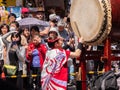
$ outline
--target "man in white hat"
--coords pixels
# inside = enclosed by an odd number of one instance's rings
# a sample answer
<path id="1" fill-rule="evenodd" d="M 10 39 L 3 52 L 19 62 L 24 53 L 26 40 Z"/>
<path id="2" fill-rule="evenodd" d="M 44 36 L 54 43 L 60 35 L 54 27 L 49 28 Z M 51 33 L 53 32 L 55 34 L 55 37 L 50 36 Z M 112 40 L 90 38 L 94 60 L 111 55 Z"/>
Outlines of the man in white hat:
<path id="1" fill-rule="evenodd" d="M 48 37 L 50 37 L 57 36 L 55 37 L 60 36 L 57 28 L 55 27 L 51 27 L 49 33 L 48 32 Z"/>
<path id="2" fill-rule="evenodd" d="M 65 29 L 65 22 L 61 20 L 60 20 L 57 25 L 58 26 L 58 30 L 61 37 L 63 37 L 63 38 L 68 40 L 68 36 L 69 38 L 68 33 Z"/>

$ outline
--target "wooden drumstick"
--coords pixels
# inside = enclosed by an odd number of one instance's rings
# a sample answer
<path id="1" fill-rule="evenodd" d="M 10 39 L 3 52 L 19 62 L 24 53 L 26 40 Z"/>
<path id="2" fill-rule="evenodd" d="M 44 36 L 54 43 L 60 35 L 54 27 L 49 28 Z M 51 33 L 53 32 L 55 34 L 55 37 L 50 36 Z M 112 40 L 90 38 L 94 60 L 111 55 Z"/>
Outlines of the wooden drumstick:
<path id="1" fill-rule="evenodd" d="M 76 22 L 73 22 L 74 25 L 77 32 L 79 36 L 80 37 L 81 37 L 80 30 L 79 32 L 78 26 Z"/>

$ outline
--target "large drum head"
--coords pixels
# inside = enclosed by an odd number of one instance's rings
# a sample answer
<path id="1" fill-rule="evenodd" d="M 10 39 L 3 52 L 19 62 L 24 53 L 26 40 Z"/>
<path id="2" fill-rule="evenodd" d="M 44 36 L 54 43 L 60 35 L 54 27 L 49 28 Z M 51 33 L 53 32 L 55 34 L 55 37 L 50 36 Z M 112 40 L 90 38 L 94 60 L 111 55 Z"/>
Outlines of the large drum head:
<path id="1" fill-rule="evenodd" d="M 73 30 L 78 37 L 82 36 L 84 39 L 86 44 L 96 45 L 102 42 L 103 40 L 100 39 L 104 39 L 109 32 L 110 32 L 111 26 L 111 20 L 110 5 L 108 1 L 108 0 L 104 1 L 106 0 L 73 0 L 73 3 L 72 4 L 70 13 L 71 25 L 73 29 Z M 108 27 L 109 25 L 109 29 Z"/>

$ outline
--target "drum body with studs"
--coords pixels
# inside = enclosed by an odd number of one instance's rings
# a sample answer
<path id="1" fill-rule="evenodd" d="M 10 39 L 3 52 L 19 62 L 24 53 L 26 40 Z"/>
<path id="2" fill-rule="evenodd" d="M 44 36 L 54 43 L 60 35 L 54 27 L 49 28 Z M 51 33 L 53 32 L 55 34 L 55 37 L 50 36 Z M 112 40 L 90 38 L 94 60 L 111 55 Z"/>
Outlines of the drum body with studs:
<path id="1" fill-rule="evenodd" d="M 73 29 L 73 30 L 78 37 L 83 37 L 85 41 L 85 44 L 90 45 L 97 45 L 101 44 L 109 35 L 113 40 L 117 41 L 120 40 L 120 22 L 120 0 L 73 0 L 71 7 L 70 13 L 70 17 L 71 25 Z"/>

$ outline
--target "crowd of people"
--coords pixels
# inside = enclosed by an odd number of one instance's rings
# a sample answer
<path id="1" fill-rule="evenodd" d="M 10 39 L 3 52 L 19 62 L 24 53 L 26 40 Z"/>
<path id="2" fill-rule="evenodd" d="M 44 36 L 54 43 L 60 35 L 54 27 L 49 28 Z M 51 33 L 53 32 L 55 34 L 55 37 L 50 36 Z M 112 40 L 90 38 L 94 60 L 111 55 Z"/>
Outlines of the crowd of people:
<path id="1" fill-rule="evenodd" d="M 66 90 L 68 81 L 69 82 L 71 82 L 75 80 L 74 76 L 71 75 L 71 73 L 74 73 L 74 67 L 73 62 L 76 58 L 80 56 L 82 49 L 82 43 L 84 42 L 83 38 L 78 39 L 70 27 L 70 22 L 69 15 L 68 15 L 63 18 L 58 15 L 57 16 L 54 10 L 49 16 L 49 26 L 37 26 L 39 25 L 20 26 L 20 25 L 16 19 L 16 15 L 13 13 L 9 13 L 6 21 L 0 22 L 0 71 L 0 75 L 2 78 L 2 73 L 5 73 L 6 76 L 17 75 L 17 78 L 13 79 L 9 78 L 4 79 L 8 82 L 12 83 L 17 86 L 15 87 L 19 89 L 17 90 L 23 90 L 24 87 L 28 90 L 32 90 L 30 89 L 37 88 L 34 90 L 40 90 L 40 88 L 43 90 L 53 89 L 58 90 L 58 89 L 62 90 Z M 35 18 L 45 21 L 46 20 L 44 15 L 43 13 L 45 12 L 37 12 Z M 21 12 L 22 14 L 22 19 L 25 18 L 30 17 L 34 17 L 26 11 L 27 12 Z M 25 79 L 19 76 L 24 75 L 24 74 L 29 76 L 29 78 Z M 33 74 L 37 74 L 37 77 L 35 78 L 32 77 Z M 2 12 L 1 14 L 0 13 L 2 19 Z M 12 72 L 9 71 L 12 70 Z"/>

